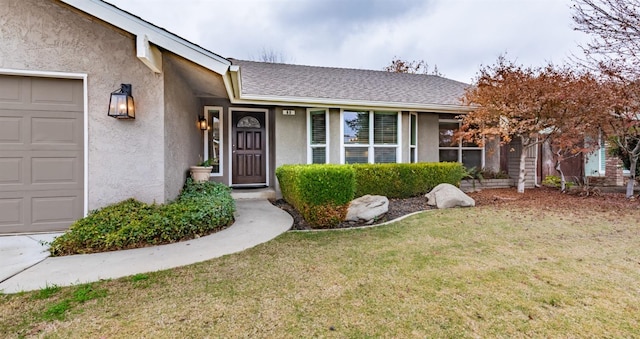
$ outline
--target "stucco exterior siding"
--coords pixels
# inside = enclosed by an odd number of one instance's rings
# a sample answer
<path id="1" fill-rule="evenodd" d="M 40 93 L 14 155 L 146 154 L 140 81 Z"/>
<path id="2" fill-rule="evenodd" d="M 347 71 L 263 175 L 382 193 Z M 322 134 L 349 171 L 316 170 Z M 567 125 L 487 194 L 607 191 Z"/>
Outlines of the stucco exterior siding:
<path id="1" fill-rule="evenodd" d="M 307 164 L 307 114 L 305 108 L 295 108 L 295 115 L 282 115 L 283 108 L 275 108 L 275 168 L 285 164 Z"/>
<path id="2" fill-rule="evenodd" d="M 164 179 L 165 201 L 175 199 L 179 193 L 188 175 L 189 167 L 198 163 L 203 153 L 203 133 L 197 126 L 198 117 L 203 114 L 203 108 L 200 103 L 200 99 L 195 97 L 192 91 L 186 82 L 179 74 L 170 60 L 173 56 L 166 54 L 163 59 L 164 83 L 164 100 L 165 106 L 164 113 L 164 145 L 165 149 L 164 156 Z M 210 76 L 219 76 L 214 73 Z"/>
<path id="3" fill-rule="evenodd" d="M 0 36 L 3 46 L 0 50 L 0 69 L 80 73 L 87 74 L 88 138 L 88 207 L 94 209 L 131 197 L 148 202 L 161 202 L 165 201 L 164 165 L 153 166 L 164 158 L 164 137 L 163 74 L 155 74 L 136 57 L 134 36 L 94 19 L 59 3 L 37 0 L 2 0 L 0 15 Z M 124 121 L 107 117 L 109 94 L 122 83 L 132 83 L 136 109 L 136 119 Z"/>
<path id="4" fill-rule="evenodd" d="M 500 153 L 501 149 L 499 140 L 497 137 L 492 139 L 488 139 L 485 143 L 485 164 L 484 168 L 491 171 L 496 172 L 500 172 L 500 158 L 501 154 Z"/>
<path id="5" fill-rule="evenodd" d="M 439 118 L 437 114 L 433 113 L 418 113 L 418 162 L 439 162 L 439 146 L 438 148 L 439 140 Z"/>
<path id="6" fill-rule="evenodd" d="M 341 127 L 342 122 L 340 118 L 340 109 L 329 109 L 329 126 L 330 130 L 329 137 L 330 138 L 329 153 L 328 151 L 330 157 L 329 162 L 335 164 L 339 164 L 341 156 L 341 141 L 343 137 L 340 133 Z"/>
<path id="7" fill-rule="evenodd" d="M 410 138 L 411 134 L 410 123 L 410 113 L 402 111 L 400 117 L 401 115 L 401 138 L 398 142 L 401 147 L 401 157 L 398 162 L 409 163 L 411 158 L 410 157 Z"/>

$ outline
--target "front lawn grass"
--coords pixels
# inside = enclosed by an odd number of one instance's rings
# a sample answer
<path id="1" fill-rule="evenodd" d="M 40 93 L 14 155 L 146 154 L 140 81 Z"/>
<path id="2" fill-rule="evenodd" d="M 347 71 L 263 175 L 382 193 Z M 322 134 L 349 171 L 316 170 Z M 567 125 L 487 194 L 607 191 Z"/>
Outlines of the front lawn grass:
<path id="1" fill-rule="evenodd" d="M 370 229 L 308 233 L 287 233 L 270 242 L 244 252 L 181 268 L 91 284 L 91 291 L 100 291 L 98 296 L 82 302 L 77 301 L 79 287 L 56 288 L 52 291 L 0 296 L 0 337 L 43 336 L 54 338 L 83 337 L 359 337 L 640 337 L 640 210 L 631 210 L 623 215 L 604 211 L 489 206 L 472 209 L 429 211 L 394 224 Z M 46 312 L 57 305 L 64 305 L 54 316 Z"/>

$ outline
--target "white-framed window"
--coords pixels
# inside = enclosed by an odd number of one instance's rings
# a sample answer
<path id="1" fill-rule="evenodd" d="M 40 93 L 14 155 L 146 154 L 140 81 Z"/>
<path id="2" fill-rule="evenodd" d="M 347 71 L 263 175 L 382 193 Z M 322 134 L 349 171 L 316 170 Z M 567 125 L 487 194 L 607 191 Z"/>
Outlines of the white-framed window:
<path id="1" fill-rule="evenodd" d="M 468 142 L 454 141 L 454 133 L 460 128 L 461 122 L 455 119 L 439 119 L 439 162 L 461 162 L 466 168 L 470 168 L 474 167 L 480 169 L 484 167 L 484 148 L 474 143 Z"/>
<path id="2" fill-rule="evenodd" d="M 341 133 L 343 137 L 341 141 L 341 163 L 392 163 L 401 162 L 400 149 L 399 145 L 401 125 L 401 121 L 399 112 L 393 111 L 359 111 L 341 110 Z"/>
<path id="3" fill-rule="evenodd" d="M 208 125 L 208 129 L 204 131 L 204 160 L 211 159 L 211 163 L 213 167 L 210 176 L 223 176 L 223 139 L 223 128 L 222 130 L 223 111 L 222 107 L 204 106 L 204 117 L 206 118 Z"/>
<path id="4" fill-rule="evenodd" d="M 410 113 L 410 139 L 409 141 L 410 163 L 417 163 L 418 161 L 417 145 L 418 133 L 418 124 L 417 120 L 418 116 L 416 113 Z"/>
<path id="5" fill-rule="evenodd" d="M 329 155 L 328 151 L 329 147 L 329 115 L 327 109 L 307 109 L 307 163 L 312 164 L 318 164 L 329 163 Z"/>

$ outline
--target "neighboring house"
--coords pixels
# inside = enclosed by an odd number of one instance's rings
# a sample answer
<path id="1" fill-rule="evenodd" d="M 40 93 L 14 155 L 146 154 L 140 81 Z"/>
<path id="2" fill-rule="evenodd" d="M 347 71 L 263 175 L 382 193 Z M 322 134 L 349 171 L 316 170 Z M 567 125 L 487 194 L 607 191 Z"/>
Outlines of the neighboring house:
<path id="1" fill-rule="evenodd" d="M 275 64 L 226 59 L 102 1 L 96 0 L 4 0 L 0 18 L 0 216 L 0 233 L 51 231 L 64 229 L 91 210 L 131 197 L 147 202 L 163 203 L 177 197 L 191 166 L 208 157 L 216 163 L 211 179 L 236 187 L 277 187 L 274 171 L 279 165 L 294 163 L 324 163 L 460 161 L 466 165 L 499 167 L 499 157 L 485 156 L 485 150 L 474 145 L 452 143 L 453 132 L 459 126 L 455 117 L 469 110 L 458 101 L 467 84 L 432 75 L 399 74 L 376 71 Z M 122 84 L 131 84 L 135 107 L 135 119 L 121 120 L 107 116 L 110 94 Z M 198 127 L 199 119 L 206 119 L 209 127 L 203 132 Z"/>
<path id="2" fill-rule="evenodd" d="M 623 170 L 622 162 L 618 157 L 609 155 L 607 151 L 609 146 L 607 142 L 601 138 L 596 149 L 592 152 L 587 154 L 579 154 L 576 156 L 565 160 L 562 164 L 562 169 L 567 181 L 582 182 L 586 179 L 590 185 L 601 186 L 623 186 L 625 174 L 627 177 L 629 170 Z M 534 155 L 537 166 L 536 177 L 538 185 L 547 175 L 558 176 L 559 174 L 555 169 L 555 155 L 548 144 L 548 143 L 539 146 Z"/>

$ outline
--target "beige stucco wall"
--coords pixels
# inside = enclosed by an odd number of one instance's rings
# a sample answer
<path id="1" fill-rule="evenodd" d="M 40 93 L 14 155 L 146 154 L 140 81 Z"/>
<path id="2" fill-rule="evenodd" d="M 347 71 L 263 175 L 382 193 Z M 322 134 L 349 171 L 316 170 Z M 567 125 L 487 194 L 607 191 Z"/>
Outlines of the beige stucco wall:
<path id="1" fill-rule="evenodd" d="M 200 160 L 199 156 L 203 155 L 204 148 L 202 131 L 197 127 L 197 121 L 199 116 L 203 115 L 203 108 L 200 103 L 200 99 L 195 97 L 191 89 L 170 60 L 173 56 L 166 52 L 163 58 L 165 112 L 164 117 L 164 152 L 165 156 L 164 161 L 164 194 L 165 200 L 172 200 L 176 198 L 180 191 L 188 174 L 189 167 L 197 164 Z M 212 73 L 211 76 L 219 76 Z"/>
<path id="2" fill-rule="evenodd" d="M 341 124 L 340 113 L 340 109 L 329 109 L 329 126 L 330 130 L 329 137 L 330 144 L 329 145 L 329 162 L 335 164 L 339 164 L 340 162 L 341 147 L 340 147 L 342 136 L 340 133 Z"/>
<path id="3" fill-rule="evenodd" d="M 164 158 L 164 133 L 163 75 L 154 73 L 135 57 L 135 37 L 74 11 L 56 2 L 40 0 L 2 0 L 0 15 L 0 69 L 66 72 L 87 74 L 88 106 L 89 170 L 88 174 L 89 210 L 130 197 L 149 202 L 163 202 L 165 198 L 164 167 L 160 160 Z M 132 83 L 136 109 L 136 119 L 124 121 L 107 117 L 109 93 L 118 88 L 121 83 Z"/>
<path id="4" fill-rule="evenodd" d="M 410 163 L 410 138 L 411 134 L 410 123 L 410 112 L 401 112 L 401 140 L 399 141 L 401 146 L 401 162 L 406 163 Z"/>
<path id="5" fill-rule="evenodd" d="M 274 138 L 276 155 L 275 158 L 275 168 L 285 164 L 307 164 L 307 139 L 306 112 L 306 108 L 295 108 L 295 113 L 295 115 L 282 115 L 283 108 L 277 107 L 275 110 L 275 133 Z M 294 109 L 294 108 L 285 108 L 288 109 Z"/>
<path id="6" fill-rule="evenodd" d="M 488 138 L 485 143 L 485 163 L 484 168 L 491 171 L 496 172 L 500 172 L 500 142 L 498 138 Z"/>
<path id="7" fill-rule="evenodd" d="M 439 162 L 439 152 L 438 148 L 439 138 L 438 131 L 439 118 L 437 114 L 431 113 L 418 113 L 418 158 L 419 162 Z"/>

